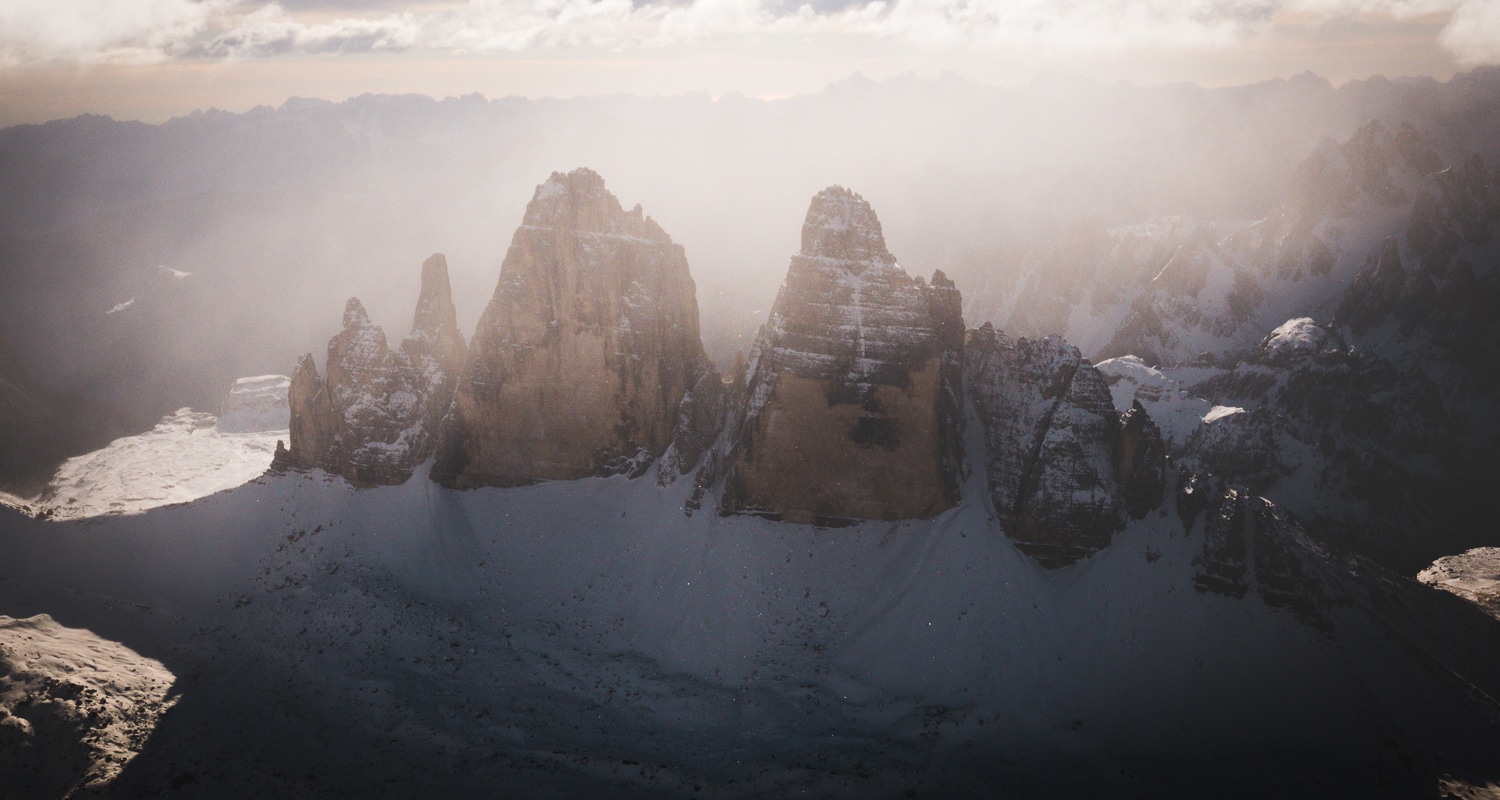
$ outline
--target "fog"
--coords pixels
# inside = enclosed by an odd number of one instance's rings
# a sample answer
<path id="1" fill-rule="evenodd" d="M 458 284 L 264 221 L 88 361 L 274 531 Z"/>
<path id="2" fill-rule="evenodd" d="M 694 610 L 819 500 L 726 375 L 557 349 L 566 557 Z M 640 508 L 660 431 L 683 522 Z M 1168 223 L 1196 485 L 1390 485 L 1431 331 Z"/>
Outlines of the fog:
<path id="1" fill-rule="evenodd" d="M 212 409 L 235 376 L 290 371 L 299 352 L 322 353 L 347 297 L 358 296 L 394 341 L 409 327 L 422 259 L 435 251 L 447 254 L 462 329 L 469 333 L 494 289 L 509 240 L 535 187 L 554 171 L 593 167 L 627 208 L 638 203 L 685 249 L 696 283 L 706 348 L 722 364 L 746 347 L 765 317 L 798 239 L 809 197 L 836 183 L 861 192 L 879 213 L 891 251 L 912 274 L 949 273 L 968 299 L 967 324 L 985 322 L 1025 253 L 1086 231 L 1176 214 L 1200 218 L 1256 218 L 1280 202 L 1295 168 L 1325 136 L 1341 140 L 1367 120 L 1413 121 L 1454 152 L 1495 152 L 1497 71 L 1485 67 L 1442 84 L 1431 79 L 1355 81 L 1336 88 L 1312 74 L 1236 88 L 1106 85 L 1056 75 L 1006 88 L 949 77 L 872 82 L 857 75 L 812 95 L 767 102 L 742 96 L 596 97 L 560 100 L 363 96 L 339 103 L 293 99 L 238 115 L 209 110 L 154 126 L 89 117 L 0 130 L 0 265 L 5 283 L 0 314 L 27 366 L 45 384 L 109 402 L 138 429 L 181 405 Z"/>

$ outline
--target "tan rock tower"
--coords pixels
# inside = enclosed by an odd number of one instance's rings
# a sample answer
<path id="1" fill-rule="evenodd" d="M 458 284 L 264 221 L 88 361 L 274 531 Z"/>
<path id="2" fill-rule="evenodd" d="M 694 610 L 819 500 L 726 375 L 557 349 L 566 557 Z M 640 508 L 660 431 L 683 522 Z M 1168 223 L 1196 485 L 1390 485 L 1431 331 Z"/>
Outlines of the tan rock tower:
<path id="1" fill-rule="evenodd" d="M 638 206 L 626 212 L 595 172 L 583 168 L 567 174 L 554 173 L 534 194 L 505 258 L 496 292 L 479 321 L 448 417 L 444 421 L 433 478 L 450 487 L 506 486 L 624 472 L 635 474 L 668 448 L 680 401 L 706 364 L 700 339 L 696 291 L 683 250 Z"/>
<path id="2" fill-rule="evenodd" d="M 959 291 L 938 271 L 930 285 L 907 274 L 887 250 L 877 216 L 862 196 L 833 186 L 813 198 L 803 227 L 801 252 L 792 258 L 789 273 L 751 355 L 744 420 L 729 456 L 721 510 L 764 514 L 792 521 L 835 523 L 855 519 L 928 518 L 956 504 L 958 498 L 959 446 L 963 329 Z"/>

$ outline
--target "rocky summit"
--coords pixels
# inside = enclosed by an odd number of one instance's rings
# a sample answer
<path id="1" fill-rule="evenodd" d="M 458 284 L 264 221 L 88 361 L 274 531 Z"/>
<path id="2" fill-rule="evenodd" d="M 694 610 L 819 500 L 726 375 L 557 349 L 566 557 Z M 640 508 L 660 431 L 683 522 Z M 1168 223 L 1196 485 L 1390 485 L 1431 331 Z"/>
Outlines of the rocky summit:
<path id="1" fill-rule="evenodd" d="M 1115 410 L 1106 380 L 1074 347 L 1056 336 L 1034 341 L 1023 337 L 1014 341 L 988 324 L 970 334 L 965 355 L 965 382 L 984 433 L 986 478 L 992 502 L 1006 533 L 1022 551 L 1049 568 L 1071 564 L 1109 545 L 1128 515 L 1138 519 L 1160 504 L 1164 490 L 1165 451 L 1159 430 L 1137 402 L 1122 418 Z"/>
<path id="2" fill-rule="evenodd" d="M 457 327 L 445 257 L 437 253 L 423 264 L 421 291 L 411 333 L 395 351 L 389 347 L 383 330 L 371 321 L 358 298 L 350 298 L 345 307 L 342 330 L 329 341 L 326 364 L 327 378 L 319 375 L 311 353 L 300 357 L 290 385 L 290 449 L 278 449 L 274 465 L 281 468 L 321 468 L 342 476 L 356 485 L 400 484 L 410 477 L 415 467 L 433 454 L 438 424 L 449 404 L 466 347 Z"/>
<path id="3" fill-rule="evenodd" d="M 939 271 L 929 284 L 906 273 L 886 247 L 880 224 L 870 204 L 853 191 L 834 186 L 814 196 L 803 225 L 801 251 L 792 258 L 786 280 L 754 346 L 748 370 L 744 409 L 728 455 L 722 507 L 725 512 L 751 512 L 797 521 L 833 523 L 854 519 L 893 519 L 930 517 L 956 504 L 961 459 L 959 448 L 963 330 L 959 290 Z"/>
<path id="4" fill-rule="evenodd" d="M 499 285 L 478 324 L 441 437 L 432 477 L 449 487 L 506 486 L 617 473 L 637 474 L 668 448 L 683 395 L 698 381 L 707 364 L 700 340 L 696 291 L 684 252 L 639 206 L 626 211 L 595 171 L 579 169 L 567 174 L 555 173 L 536 190 L 502 264 Z"/>

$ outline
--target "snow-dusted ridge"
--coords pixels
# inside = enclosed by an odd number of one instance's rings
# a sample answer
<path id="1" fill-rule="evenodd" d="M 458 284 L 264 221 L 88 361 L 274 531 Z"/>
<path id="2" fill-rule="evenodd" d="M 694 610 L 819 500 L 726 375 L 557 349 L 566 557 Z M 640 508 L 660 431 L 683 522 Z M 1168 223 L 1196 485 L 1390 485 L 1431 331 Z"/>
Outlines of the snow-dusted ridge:
<path id="1" fill-rule="evenodd" d="M 106 789 L 144 746 L 162 716 L 177 700 L 168 694 L 175 676 L 159 662 L 85 630 L 68 628 L 44 614 L 17 620 L 0 614 L 0 776 L 5 777 L 4 794 L 8 797 L 87 797 Z"/>

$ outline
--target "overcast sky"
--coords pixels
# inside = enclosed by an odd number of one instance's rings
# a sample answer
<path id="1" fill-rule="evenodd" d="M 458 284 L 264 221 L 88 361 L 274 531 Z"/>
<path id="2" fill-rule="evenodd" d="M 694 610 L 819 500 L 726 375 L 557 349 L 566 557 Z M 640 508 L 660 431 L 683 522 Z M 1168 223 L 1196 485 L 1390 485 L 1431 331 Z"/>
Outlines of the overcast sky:
<path id="1" fill-rule="evenodd" d="M 122 0 L 0 0 L 0 125 L 96 112 L 149 122 L 211 106 L 237 111 L 296 95 L 337 100 L 365 92 L 550 96 L 609 93 L 666 94 L 699 91 L 771 97 L 810 92 L 859 70 L 872 78 L 946 71 L 992 83 L 1020 83 L 1045 70 L 1111 81 L 1235 84 L 1311 71 L 1338 82 L 1375 75 L 1448 75 L 1475 65 L 1500 62 L 1500 0 L 594 0 Z"/>

